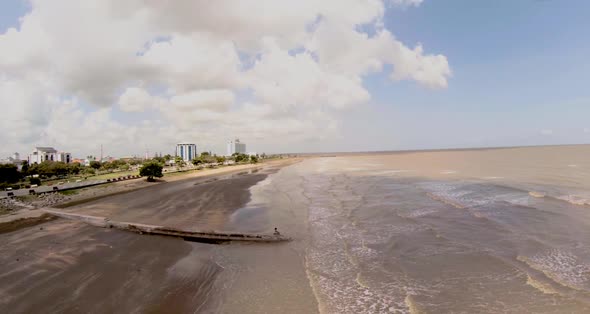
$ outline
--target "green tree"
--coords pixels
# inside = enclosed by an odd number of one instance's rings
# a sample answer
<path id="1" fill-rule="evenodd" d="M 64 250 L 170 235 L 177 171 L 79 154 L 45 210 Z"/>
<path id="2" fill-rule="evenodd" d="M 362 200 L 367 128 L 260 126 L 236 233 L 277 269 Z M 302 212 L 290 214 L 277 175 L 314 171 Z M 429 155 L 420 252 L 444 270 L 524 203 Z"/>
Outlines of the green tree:
<path id="1" fill-rule="evenodd" d="M 103 162 L 101 165 L 101 167 L 102 169 L 111 171 L 117 168 L 117 165 L 112 162 Z M 92 167 L 92 162 L 91 165 Z"/>
<path id="2" fill-rule="evenodd" d="M 247 162 L 249 159 L 248 155 L 241 153 L 234 153 L 232 156 L 234 160 L 236 163 L 243 162 Z"/>
<path id="3" fill-rule="evenodd" d="M 140 176 L 145 177 L 143 176 L 147 177 L 147 181 L 152 182 L 154 181 L 154 177 L 155 177 L 159 178 L 163 176 L 162 172 L 163 168 L 162 164 L 159 163 L 154 161 L 149 161 L 145 163 L 144 163 L 140 169 Z"/>
<path id="4" fill-rule="evenodd" d="M 195 165 L 196 166 L 201 164 L 202 163 L 204 162 L 200 159 L 202 158 L 197 158 L 199 157 L 195 158 L 191 161 L 193 165 Z"/>
<path id="5" fill-rule="evenodd" d="M 77 162 L 66 165 L 68 166 L 68 173 L 71 175 L 75 175 L 79 174 L 81 170 L 81 166 L 80 163 Z"/>
<path id="6" fill-rule="evenodd" d="M 56 176 L 62 177 L 67 175 L 69 171 L 68 165 L 66 163 L 62 162 L 51 162 L 49 165 L 51 173 Z"/>
<path id="7" fill-rule="evenodd" d="M 21 165 L 20 171 L 23 175 L 27 175 L 27 174 L 29 171 L 29 162 L 25 160 L 24 159 Z"/>
<path id="8" fill-rule="evenodd" d="M 224 163 L 226 160 L 227 159 L 223 156 L 215 156 L 217 163 Z"/>
<path id="9" fill-rule="evenodd" d="M 31 166 L 29 170 L 29 174 L 38 174 L 44 177 L 51 177 L 59 175 L 63 175 L 67 174 L 67 166 L 64 162 L 43 161 L 45 162 Z"/>
<path id="10" fill-rule="evenodd" d="M 178 167 L 183 167 L 185 166 L 185 162 L 180 156 L 176 156 L 175 159 L 175 165 Z"/>
<path id="11" fill-rule="evenodd" d="M 121 160 L 115 160 L 111 161 L 111 163 L 114 167 L 116 169 L 120 169 L 122 166 L 128 164 L 125 161 Z"/>
<path id="12" fill-rule="evenodd" d="M 26 161 L 22 161 L 21 172 L 23 175 L 27 175 L 29 170 L 29 165 L 28 161 L 24 160 Z"/>
<path id="13" fill-rule="evenodd" d="M 19 181 L 21 177 L 21 175 L 18 171 L 18 169 L 16 165 L 12 164 L 0 164 L 0 182 L 9 183 L 14 183 Z"/>
<path id="14" fill-rule="evenodd" d="M 136 158 L 135 158 L 129 161 L 130 166 L 131 165 L 138 165 L 142 163 L 142 161 L 140 159 Z"/>
<path id="15" fill-rule="evenodd" d="M 33 163 L 35 164 L 30 165 L 28 171 L 28 175 L 32 175 L 39 174 L 39 165 L 37 163 Z"/>
<path id="16" fill-rule="evenodd" d="M 192 163 L 196 165 L 202 163 L 203 164 L 215 162 L 215 158 L 208 152 L 202 152 L 199 157 L 194 158 L 200 160 L 195 164 L 194 162 Z"/>
<path id="17" fill-rule="evenodd" d="M 170 154 L 166 154 L 164 157 L 165 161 L 169 161 L 173 159 L 171 155 Z"/>
<path id="18" fill-rule="evenodd" d="M 250 157 L 250 162 L 254 164 L 258 163 L 259 159 L 258 156 L 253 155 L 251 156 Z"/>
<path id="19" fill-rule="evenodd" d="M 101 162 L 93 160 L 91 161 L 90 162 L 90 167 L 95 169 L 97 170 L 102 166 L 101 163 Z"/>

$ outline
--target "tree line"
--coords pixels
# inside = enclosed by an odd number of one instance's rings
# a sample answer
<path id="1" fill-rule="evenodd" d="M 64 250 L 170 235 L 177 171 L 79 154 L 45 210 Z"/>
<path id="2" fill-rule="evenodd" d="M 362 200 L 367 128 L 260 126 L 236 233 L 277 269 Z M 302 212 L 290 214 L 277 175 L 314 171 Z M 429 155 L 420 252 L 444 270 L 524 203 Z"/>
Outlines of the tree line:
<path id="1" fill-rule="evenodd" d="M 162 169 L 166 162 L 174 160 L 176 166 L 181 167 L 185 167 L 185 162 L 179 157 L 173 157 L 170 155 L 166 155 L 153 158 L 149 161 L 144 162 L 140 159 L 122 160 L 117 160 L 106 162 L 102 162 L 93 160 L 86 166 L 76 162 L 72 163 L 67 163 L 55 161 L 45 161 L 41 163 L 29 165 L 27 161 L 23 161 L 20 172 L 15 164 L 0 164 L 0 188 L 13 187 L 17 188 L 21 185 L 40 184 L 42 179 L 63 178 L 74 176 L 91 176 L 100 171 L 106 172 L 121 171 L 129 170 L 133 166 L 142 164 L 149 165 L 150 173 L 155 174 L 149 177 L 158 177 L 158 166 L 153 165 L 158 164 Z M 256 155 L 248 155 L 241 153 L 236 153 L 229 157 L 212 155 L 208 152 L 204 152 L 190 162 L 196 166 L 218 164 L 222 164 L 228 161 L 232 161 L 236 163 L 259 163 L 260 157 Z M 93 157 L 89 155 L 89 160 Z"/>
<path id="2" fill-rule="evenodd" d="M 259 157 L 254 155 L 250 156 L 242 153 L 234 153 L 231 157 L 227 158 L 223 156 L 212 155 L 207 152 L 200 153 L 202 154 L 191 161 L 193 165 L 197 166 L 205 164 L 223 163 L 228 160 L 232 160 L 237 163 L 259 163 Z M 162 157 L 157 156 L 148 161 L 145 162 L 140 169 L 139 174 L 143 177 L 147 177 L 147 180 L 151 182 L 155 181 L 155 178 L 159 178 L 163 176 L 163 166 L 167 161 L 172 160 L 170 155 Z M 181 157 L 177 156 L 174 159 L 175 166 L 185 167 L 185 162 Z"/>
<path id="3" fill-rule="evenodd" d="M 11 164 L 0 164 L 0 188 L 4 189 L 8 187 L 18 188 L 23 185 L 40 184 L 42 179 L 65 178 L 75 176 L 91 176 L 100 171 L 107 172 L 112 172 L 116 170 L 123 171 L 129 170 L 134 165 L 140 164 L 143 161 L 136 159 L 126 161 L 122 160 L 116 160 L 108 162 L 91 161 L 88 167 L 76 162 L 72 163 L 68 163 L 56 161 L 45 161 L 41 163 L 30 164 L 26 161 L 22 161 L 22 166 L 19 172 L 17 165 Z"/>

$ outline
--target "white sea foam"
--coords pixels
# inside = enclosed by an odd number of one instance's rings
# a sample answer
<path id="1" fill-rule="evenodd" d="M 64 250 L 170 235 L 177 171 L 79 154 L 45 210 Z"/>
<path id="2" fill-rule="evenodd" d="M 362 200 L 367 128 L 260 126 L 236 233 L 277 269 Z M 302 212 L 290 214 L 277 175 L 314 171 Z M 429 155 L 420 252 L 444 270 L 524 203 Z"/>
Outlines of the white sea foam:
<path id="1" fill-rule="evenodd" d="M 520 196 L 508 197 L 503 200 L 514 205 L 525 206 L 529 206 L 531 202 L 530 201 L 529 197 L 526 195 L 518 195 Z"/>
<path id="2" fill-rule="evenodd" d="M 433 214 L 439 211 L 437 209 L 429 208 L 421 208 L 423 209 L 419 209 L 413 210 L 407 213 L 400 214 L 401 217 L 410 218 L 416 218 L 425 216 Z"/>
<path id="3" fill-rule="evenodd" d="M 571 252 L 564 251 L 557 249 L 553 249 L 546 252 L 536 254 L 531 257 L 522 256 L 518 256 L 518 260 L 526 263 L 533 268 L 542 272 L 548 277 L 561 285 L 578 290 L 590 290 L 590 265 L 581 260 L 580 258 Z"/>
<path id="4" fill-rule="evenodd" d="M 488 204 L 494 200 L 483 197 L 475 198 L 466 196 L 472 193 L 471 191 L 463 190 L 456 190 L 454 191 L 437 191 L 429 193 L 428 195 L 435 200 L 443 202 L 458 208 L 465 208 L 476 207 Z"/>
<path id="5" fill-rule="evenodd" d="M 435 200 L 443 202 L 458 208 L 466 209 L 467 208 L 480 208 L 498 202 L 507 202 L 515 205 L 526 206 L 530 205 L 529 195 L 519 191 L 511 190 L 499 190 L 496 188 L 491 189 L 481 184 L 469 184 L 445 182 L 431 182 L 427 183 L 419 184 L 426 191 L 428 196 Z M 530 193 L 531 196 L 541 197 L 538 194 Z"/>
<path id="6" fill-rule="evenodd" d="M 544 192 L 530 191 L 528 194 L 533 197 L 540 198 L 542 198 L 546 196 L 546 194 Z"/>
<path id="7" fill-rule="evenodd" d="M 562 200 L 575 205 L 590 205 L 590 200 L 584 197 L 576 195 L 562 195 L 564 196 L 560 196 L 556 197 L 557 199 Z"/>
<path id="8" fill-rule="evenodd" d="M 393 277 L 385 282 L 375 283 L 372 272 L 368 279 L 362 276 L 361 269 L 371 272 L 378 268 L 381 254 L 375 247 L 389 243 L 393 235 L 409 232 L 417 227 L 410 225 L 390 225 L 379 219 L 363 221 L 362 228 L 349 219 L 350 211 L 359 206 L 370 206 L 372 198 L 368 197 L 368 201 L 363 201 L 363 193 L 371 193 L 352 179 L 343 177 L 333 180 L 327 180 L 318 177 L 312 179 L 306 187 L 306 194 L 310 197 L 309 218 L 311 237 L 311 244 L 307 251 L 306 260 L 310 281 L 317 296 L 323 312 L 336 313 L 408 313 L 409 309 L 403 300 L 407 294 L 402 283 Z"/>

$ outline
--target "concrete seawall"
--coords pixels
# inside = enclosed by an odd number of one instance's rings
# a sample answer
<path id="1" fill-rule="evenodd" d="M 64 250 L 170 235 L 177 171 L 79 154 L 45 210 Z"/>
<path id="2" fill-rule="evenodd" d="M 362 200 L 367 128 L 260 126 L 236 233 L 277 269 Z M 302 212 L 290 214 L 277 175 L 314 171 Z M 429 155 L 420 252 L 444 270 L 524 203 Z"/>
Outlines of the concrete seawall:
<path id="1" fill-rule="evenodd" d="M 163 226 L 152 225 L 137 223 L 113 221 L 105 217 L 94 216 L 63 212 L 52 209 L 44 209 L 43 211 L 49 214 L 62 218 L 80 221 L 87 224 L 103 228 L 114 228 L 122 230 L 129 231 L 141 234 L 146 234 L 168 236 L 183 238 L 184 240 L 191 241 L 211 243 L 217 243 L 235 241 L 260 242 L 281 242 L 293 240 L 282 235 L 258 234 L 232 233 L 227 233 L 211 231 L 204 232 L 180 230 Z"/>

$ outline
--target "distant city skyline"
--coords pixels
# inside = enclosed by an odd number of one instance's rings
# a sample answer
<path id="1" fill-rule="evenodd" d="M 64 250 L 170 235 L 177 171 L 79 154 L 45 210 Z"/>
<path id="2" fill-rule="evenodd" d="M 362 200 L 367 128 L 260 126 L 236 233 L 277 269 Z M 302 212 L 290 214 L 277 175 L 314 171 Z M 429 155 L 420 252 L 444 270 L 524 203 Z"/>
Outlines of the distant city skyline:
<path id="1" fill-rule="evenodd" d="M 284 153 L 372 151 L 590 143 L 590 91 L 587 87 L 590 77 L 590 44 L 584 31 L 590 28 L 589 1 L 507 1 L 362 0 L 216 2 L 203 6 L 200 2 L 184 1 L 174 4 L 138 1 L 124 4 L 113 0 L 72 0 L 38 1 L 8 0 L 0 2 L 0 157 L 5 158 L 16 152 L 27 155 L 34 146 L 55 146 L 76 156 L 99 155 L 101 143 L 107 156 L 142 156 L 148 151 L 173 153 L 178 140 L 190 138 L 201 150 L 225 154 L 227 141 L 238 137 L 259 153 Z"/>

